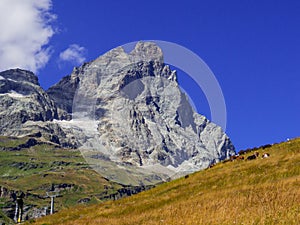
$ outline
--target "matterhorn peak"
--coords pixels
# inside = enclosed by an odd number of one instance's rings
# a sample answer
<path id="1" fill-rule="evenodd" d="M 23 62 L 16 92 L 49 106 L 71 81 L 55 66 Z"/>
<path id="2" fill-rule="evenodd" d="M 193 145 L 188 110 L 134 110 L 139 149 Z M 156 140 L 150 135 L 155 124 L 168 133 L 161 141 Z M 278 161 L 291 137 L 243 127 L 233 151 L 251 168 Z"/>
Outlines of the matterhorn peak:
<path id="1" fill-rule="evenodd" d="M 94 60 L 74 69 L 72 73 L 64 78 L 45 92 L 39 85 L 36 76 L 30 72 L 21 70 L 11 70 L 0 73 L 0 84 L 1 88 L 0 101 L 1 105 L 0 130 L 0 135 L 21 136 L 28 135 L 39 132 L 43 137 L 56 144 L 66 147 L 79 148 L 86 160 L 95 170 L 108 179 L 127 185 L 148 185 L 179 177 L 208 167 L 210 164 L 227 158 L 235 153 L 234 147 L 228 137 L 221 128 L 203 116 L 194 111 L 187 97 L 181 90 L 177 81 L 177 72 L 164 63 L 163 52 L 159 46 L 152 42 L 138 42 L 132 50 L 128 52 L 122 47 L 115 48 Z"/>

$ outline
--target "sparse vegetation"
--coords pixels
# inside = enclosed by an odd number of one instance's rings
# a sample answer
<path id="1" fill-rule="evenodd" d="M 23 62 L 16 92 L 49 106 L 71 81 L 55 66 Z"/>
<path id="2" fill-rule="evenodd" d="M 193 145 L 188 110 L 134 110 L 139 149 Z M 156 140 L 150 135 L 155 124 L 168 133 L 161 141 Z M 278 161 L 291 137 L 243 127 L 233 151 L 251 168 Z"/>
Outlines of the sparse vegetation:
<path id="1" fill-rule="evenodd" d="M 240 160 L 218 164 L 214 167 L 171 182 L 162 184 L 151 190 L 126 198 L 116 201 L 111 201 L 86 207 L 78 205 L 70 210 L 65 210 L 53 215 L 38 219 L 35 224 L 90 224 L 108 224 L 112 225 L 129 224 L 232 224 L 300 224 L 300 138 L 283 143 L 277 144 L 267 148 L 256 149 L 259 153 L 268 152 L 271 157 L 264 159 L 259 158 L 249 161 Z M 252 154 L 248 152 L 245 156 Z"/>
<path id="2" fill-rule="evenodd" d="M 100 197 L 117 192 L 122 186 L 118 184 L 108 181 L 99 174 L 90 168 L 85 161 L 78 150 L 64 149 L 53 145 L 45 144 L 36 145 L 29 148 L 22 148 L 18 150 L 4 150 L 14 148 L 27 142 L 29 138 L 23 138 L 19 139 L 6 137 L 0 137 L 0 147 L 4 147 L 0 151 L 0 188 L 1 186 L 0 196 L 1 210 L 13 213 L 15 204 L 8 194 L 12 191 L 16 192 L 21 191 L 26 194 L 24 201 L 25 207 L 29 207 L 29 212 L 32 208 L 43 210 L 44 207 L 50 207 L 50 199 L 46 197 L 46 192 L 53 190 L 58 190 L 60 197 L 55 199 L 55 207 L 56 211 L 76 205 L 80 202 L 87 204 L 98 203 L 102 201 Z M 29 219 L 33 213 L 29 213 Z"/>

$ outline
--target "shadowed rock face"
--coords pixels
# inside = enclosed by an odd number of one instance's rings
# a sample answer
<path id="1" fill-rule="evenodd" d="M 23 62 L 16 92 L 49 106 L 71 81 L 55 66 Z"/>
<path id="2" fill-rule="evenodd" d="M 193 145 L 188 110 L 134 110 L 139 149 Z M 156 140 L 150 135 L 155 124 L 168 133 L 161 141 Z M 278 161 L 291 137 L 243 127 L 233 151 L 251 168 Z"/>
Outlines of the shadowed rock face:
<path id="1" fill-rule="evenodd" d="M 39 87 L 36 77 L 30 72 L 18 70 L 13 70 L 0 73 L 1 96 L 0 101 L 4 116 L 11 116 L 12 123 L 0 118 L 1 134 L 19 135 L 42 129 L 42 134 L 55 135 L 56 142 L 66 146 L 78 146 L 89 163 L 95 165 L 95 169 L 109 179 L 125 184 L 152 184 L 166 179 L 181 176 L 207 167 L 210 163 L 227 158 L 235 153 L 232 143 L 220 127 L 208 121 L 205 117 L 194 112 L 185 94 L 181 92 L 176 79 L 176 71 L 172 71 L 163 61 L 163 54 L 160 48 L 153 43 L 147 43 L 139 42 L 131 53 L 127 53 L 120 47 L 114 49 L 93 61 L 73 70 L 72 74 L 65 77 L 58 83 L 45 92 Z"/>
<path id="2" fill-rule="evenodd" d="M 78 87 L 80 80 L 79 76 L 82 72 L 82 68 L 84 68 L 84 66 L 83 66 L 79 68 L 75 68 L 72 74 L 68 76 L 63 77 L 58 83 L 51 87 L 46 91 L 47 93 L 50 97 L 55 102 L 58 109 L 58 112 L 60 119 L 70 120 L 72 117 L 73 98 Z"/>

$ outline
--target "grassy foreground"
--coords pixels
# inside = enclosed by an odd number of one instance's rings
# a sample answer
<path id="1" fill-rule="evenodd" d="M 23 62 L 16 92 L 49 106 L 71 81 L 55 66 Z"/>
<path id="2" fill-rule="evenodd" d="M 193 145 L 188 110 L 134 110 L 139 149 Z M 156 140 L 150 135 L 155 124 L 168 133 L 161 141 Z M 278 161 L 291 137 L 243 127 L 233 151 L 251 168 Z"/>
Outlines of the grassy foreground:
<path id="1" fill-rule="evenodd" d="M 288 142 L 278 144 L 266 149 L 258 149 L 258 153 L 269 152 L 270 158 L 247 161 L 236 161 L 218 164 L 212 168 L 193 174 L 186 178 L 182 178 L 159 186 L 143 193 L 116 201 L 111 201 L 86 207 L 78 206 L 68 210 L 64 210 L 56 214 L 38 219 L 35 224 L 86 224 L 108 224 L 112 225 L 129 224 L 250 224 L 300 224 L 300 139 L 295 139 Z"/>

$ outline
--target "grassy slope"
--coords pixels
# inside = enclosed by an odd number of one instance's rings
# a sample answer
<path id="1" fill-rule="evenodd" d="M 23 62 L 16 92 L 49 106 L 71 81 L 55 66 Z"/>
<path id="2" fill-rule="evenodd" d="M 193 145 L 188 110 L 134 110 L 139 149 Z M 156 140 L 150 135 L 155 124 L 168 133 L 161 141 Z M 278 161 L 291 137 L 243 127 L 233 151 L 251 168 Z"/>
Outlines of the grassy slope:
<path id="1" fill-rule="evenodd" d="M 33 205 L 37 207 L 42 207 L 49 206 L 49 198 L 44 199 L 38 198 L 46 195 L 46 191 L 50 189 L 52 185 L 67 184 L 72 185 L 71 189 L 62 190 L 60 193 L 61 197 L 57 198 L 55 206 L 57 210 L 74 206 L 78 200 L 88 197 L 91 199 L 91 203 L 100 202 L 95 195 L 105 192 L 112 193 L 122 187 L 106 180 L 88 166 L 79 151 L 56 148 L 52 145 L 43 144 L 28 148 L 24 148 L 19 151 L 0 151 L 0 185 L 10 190 L 21 191 L 31 194 L 24 199 L 26 205 Z M 15 147 L 26 142 L 29 138 L 15 139 L 5 137 L 0 137 L 0 147 Z M 10 199 L 0 198 L 2 207 L 8 204 L 12 204 Z"/>
<path id="2" fill-rule="evenodd" d="M 265 159 L 258 159 L 251 161 L 237 161 L 225 163 L 221 163 L 210 169 L 193 174 L 186 178 L 182 178 L 159 186 L 143 193 L 116 201 L 107 202 L 88 207 L 78 206 L 69 210 L 62 211 L 56 214 L 39 219 L 35 224 L 109 224 L 113 225 L 128 224 L 300 224 L 300 138 L 285 143 L 277 144 L 265 150 L 259 149 L 260 153 L 269 152 L 272 157 Z"/>
<path id="3" fill-rule="evenodd" d="M 0 212 L 0 220 L 2 223 L 3 225 L 3 223 L 9 225 L 10 224 L 14 224 L 13 220 L 9 218 L 1 211 Z"/>

